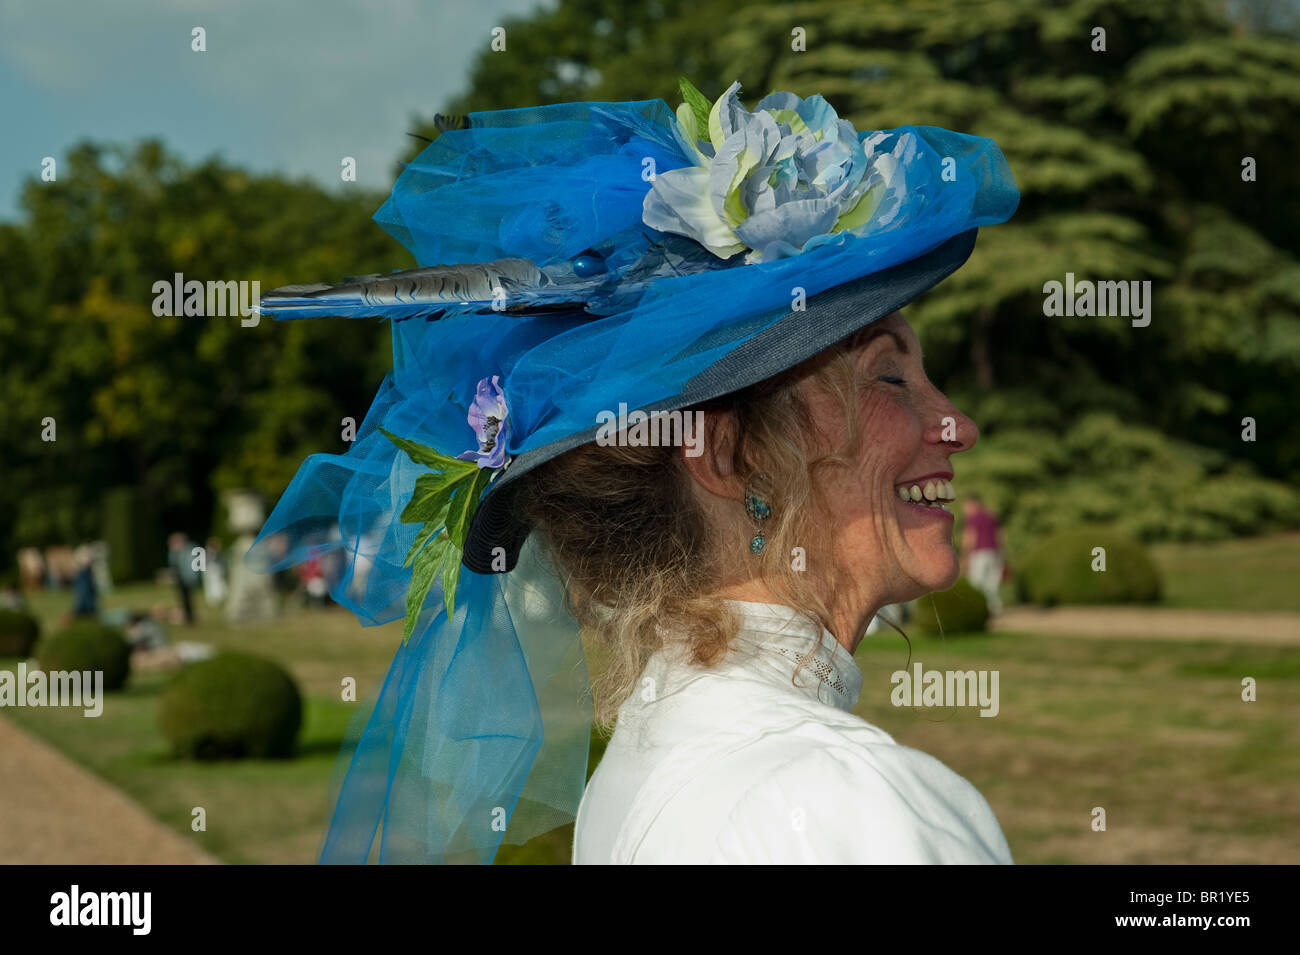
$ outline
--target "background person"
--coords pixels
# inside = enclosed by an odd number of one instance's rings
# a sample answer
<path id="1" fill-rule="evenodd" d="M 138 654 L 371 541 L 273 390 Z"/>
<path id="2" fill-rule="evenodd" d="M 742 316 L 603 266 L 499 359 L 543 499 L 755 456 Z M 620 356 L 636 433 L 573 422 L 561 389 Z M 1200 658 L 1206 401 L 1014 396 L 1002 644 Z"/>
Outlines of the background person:
<path id="1" fill-rule="evenodd" d="M 1002 612 L 1002 606 L 999 590 L 1003 577 L 1005 564 L 1003 554 L 1000 527 L 994 515 L 984 507 L 979 495 L 969 494 L 963 499 L 963 515 L 965 523 L 962 538 L 963 571 L 970 583 L 985 596 L 990 614 L 996 615 Z"/>
<path id="2" fill-rule="evenodd" d="M 175 579 L 184 623 L 191 624 L 194 620 L 191 596 L 191 592 L 199 583 L 199 573 L 193 569 L 192 543 L 183 532 L 175 532 L 169 536 L 169 565 Z"/>
<path id="3" fill-rule="evenodd" d="M 76 569 L 73 579 L 74 596 L 73 613 L 74 617 L 95 617 L 98 611 L 98 590 L 94 575 L 94 551 L 89 545 L 83 544 L 76 549 L 74 558 Z"/>

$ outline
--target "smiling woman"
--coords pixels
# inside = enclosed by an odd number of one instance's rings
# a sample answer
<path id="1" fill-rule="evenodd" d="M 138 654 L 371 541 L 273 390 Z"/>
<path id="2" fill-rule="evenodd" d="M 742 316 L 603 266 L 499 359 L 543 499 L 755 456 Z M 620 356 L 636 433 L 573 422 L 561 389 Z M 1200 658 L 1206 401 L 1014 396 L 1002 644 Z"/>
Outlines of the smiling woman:
<path id="1" fill-rule="evenodd" d="M 520 491 L 519 505 L 564 571 L 576 615 L 609 662 L 595 686 L 599 722 L 617 725 L 579 811 L 574 862 L 1010 862 L 1009 850 L 987 803 L 964 779 L 851 714 L 863 682 L 852 655 L 877 609 L 950 587 L 959 572 L 950 514 L 938 501 L 952 497 L 950 456 L 973 446 L 978 431 L 926 377 L 915 335 L 897 311 L 789 371 L 705 405 L 705 453 L 690 457 L 680 448 L 582 446 L 539 467 Z M 765 546 L 758 554 L 752 546 L 754 499 L 763 501 Z"/>
<path id="2" fill-rule="evenodd" d="M 926 378 L 916 337 L 899 311 L 964 264 L 980 227 L 1008 219 L 1019 195 L 996 143 L 930 126 L 858 132 L 821 97 L 772 92 L 747 111 L 734 84 L 713 104 L 683 81 L 684 102 L 581 103 L 473 114 L 445 130 L 404 172 L 376 218 L 414 251 L 423 268 L 344 285 L 290 285 L 265 296 L 262 311 L 284 318 L 385 315 L 393 320 L 394 368 L 346 455 L 316 455 L 305 462 L 249 553 L 268 570 L 337 554 L 330 595 L 371 623 L 406 617 L 404 642 L 372 708 L 353 722 L 322 862 L 366 862 L 378 834 L 381 862 L 492 861 L 502 840 L 518 844 L 576 818 L 575 861 L 1008 862 L 1010 853 L 988 805 L 962 778 L 851 714 L 863 684 L 852 654 L 877 609 L 951 585 L 958 567 L 951 543 L 952 456 L 976 442 L 976 429 Z M 591 716 L 582 631 L 601 652 L 594 717 L 615 732 L 590 785 L 585 787 Z M 638 424 L 689 411 L 680 446 L 642 439 Z M 607 434 L 616 407 L 620 434 Z"/>

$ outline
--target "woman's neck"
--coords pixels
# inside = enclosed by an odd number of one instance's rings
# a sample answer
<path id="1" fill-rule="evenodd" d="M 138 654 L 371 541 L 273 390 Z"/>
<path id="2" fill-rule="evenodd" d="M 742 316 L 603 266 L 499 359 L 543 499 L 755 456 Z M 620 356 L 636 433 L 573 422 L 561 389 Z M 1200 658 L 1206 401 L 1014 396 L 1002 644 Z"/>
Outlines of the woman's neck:
<path id="1" fill-rule="evenodd" d="M 850 654 L 855 652 L 879 606 L 870 600 L 870 609 L 863 610 L 864 595 L 858 595 L 856 599 L 846 598 L 830 602 L 829 608 L 831 615 L 827 628 Z M 776 596 L 761 579 L 755 578 L 727 584 L 712 591 L 718 598 L 780 605 L 785 606 L 788 602 Z"/>

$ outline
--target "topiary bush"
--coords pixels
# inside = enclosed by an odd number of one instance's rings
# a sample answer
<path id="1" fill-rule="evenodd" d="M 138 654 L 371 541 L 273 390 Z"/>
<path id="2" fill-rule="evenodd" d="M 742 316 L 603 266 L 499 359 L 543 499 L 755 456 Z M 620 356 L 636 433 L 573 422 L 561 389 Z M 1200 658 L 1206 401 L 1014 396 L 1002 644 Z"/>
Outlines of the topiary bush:
<path id="1" fill-rule="evenodd" d="M 1161 581 L 1158 569 L 1140 542 L 1119 532 L 1102 528 L 1080 528 L 1050 535 L 1035 543 L 1017 563 L 1017 588 L 1022 600 L 1046 606 L 1061 604 L 1104 604 L 1157 601 L 1161 594 Z M 1094 570 L 1094 550 L 1097 546 L 1105 549 L 1105 570 Z"/>
<path id="2" fill-rule="evenodd" d="M 103 690 L 114 691 L 123 688 L 129 675 L 130 663 L 130 648 L 121 630 L 91 619 L 77 621 L 42 640 L 37 648 L 37 658 L 40 668 L 45 671 L 103 671 Z"/>
<path id="3" fill-rule="evenodd" d="M 225 652 L 181 670 L 163 692 L 160 703 L 159 722 L 161 730 L 177 756 L 199 759 L 287 757 L 293 753 L 302 718 L 302 697 L 292 677 L 278 663 L 249 654 Z"/>
<path id="4" fill-rule="evenodd" d="M 101 536 L 107 542 L 111 577 L 116 582 L 147 580 L 166 559 L 165 537 L 159 523 L 154 501 L 141 489 L 133 487 L 117 487 L 106 490 L 101 497 L 103 510 Z"/>
<path id="5" fill-rule="evenodd" d="M 981 494 L 1002 523 L 1005 541 L 1022 553 L 1047 535 L 1087 527 L 1108 527 L 1141 541 L 1216 540 L 1300 527 L 1300 483 L 1266 479 L 1222 451 L 1174 440 L 1163 430 L 1122 420 L 1111 412 L 1093 412 L 1068 421 L 1057 417 L 1065 405 L 1059 393 L 1050 402 L 1024 388 L 999 392 L 998 398 L 967 409 L 983 427 L 996 424 L 962 463 L 962 490 Z M 1092 379 L 1080 383 L 1086 390 L 1098 387 Z M 1249 454 L 1250 442 L 1240 442 L 1241 454 Z"/>
<path id="6" fill-rule="evenodd" d="M 944 634 L 972 633 L 986 631 L 989 614 L 986 597 L 962 576 L 949 590 L 926 595 L 917 601 L 915 620 L 911 626 L 916 630 L 927 633 L 940 633 L 940 623 Z M 938 617 L 936 622 L 936 608 Z"/>
<path id="7" fill-rule="evenodd" d="M 31 614 L 23 611 L 10 609 L 0 609 L 0 657 L 29 657 L 39 637 L 40 626 L 38 618 Z"/>

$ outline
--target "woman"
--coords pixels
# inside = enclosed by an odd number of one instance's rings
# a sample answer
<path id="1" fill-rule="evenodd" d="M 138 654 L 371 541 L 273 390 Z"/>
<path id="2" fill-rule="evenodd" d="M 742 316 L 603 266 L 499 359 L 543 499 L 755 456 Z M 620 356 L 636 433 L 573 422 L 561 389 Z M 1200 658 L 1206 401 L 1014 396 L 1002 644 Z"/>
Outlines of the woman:
<path id="1" fill-rule="evenodd" d="M 959 571 L 952 540 L 952 455 L 973 446 L 979 432 L 926 377 L 916 336 L 898 311 L 790 372 L 729 396 L 706 415 L 707 452 L 691 458 L 679 448 L 584 447 L 552 461 L 530 483 L 526 508 L 569 574 L 580 614 L 613 656 L 603 693 L 605 709 L 626 697 L 610 744 L 587 789 L 577 821 L 574 862 L 1010 862 L 1004 837 L 985 801 L 964 779 L 851 714 L 863 682 L 852 655 L 877 609 L 951 587 Z M 761 522 L 766 545 L 758 556 L 748 546 L 755 532 L 745 508 L 759 474 L 770 515 Z M 600 599 L 615 608 L 601 620 L 593 605 Z M 628 523 L 649 532 L 626 533 Z"/>
<path id="2" fill-rule="evenodd" d="M 348 454 L 307 460 L 248 555 L 269 571 L 331 552 L 343 557 L 330 593 L 371 624 L 406 617 L 403 641 L 384 686 L 351 726 L 322 862 L 492 861 L 501 842 L 521 843 L 578 816 L 575 862 L 1010 862 L 1010 853 L 986 802 L 961 778 L 850 714 L 863 684 L 851 654 L 878 609 L 953 583 L 951 455 L 974 444 L 977 429 L 925 377 L 918 340 L 898 311 L 958 268 L 973 251 L 976 228 L 1008 219 L 1019 195 L 993 142 L 928 126 L 858 133 L 821 98 L 774 92 L 746 111 L 734 83 L 712 106 L 686 82 L 676 115 L 660 100 L 484 112 L 451 123 L 404 173 L 376 218 L 429 266 L 407 273 L 275 290 L 260 309 L 281 318 L 384 315 L 393 319 L 394 367 Z M 588 789 L 584 787 L 589 724 L 583 630 L 602 667 L 594 687 L 596 723 L 618 726 Z M 279 534 L 291 545 L 278 560 L 267 549 Z"/>

